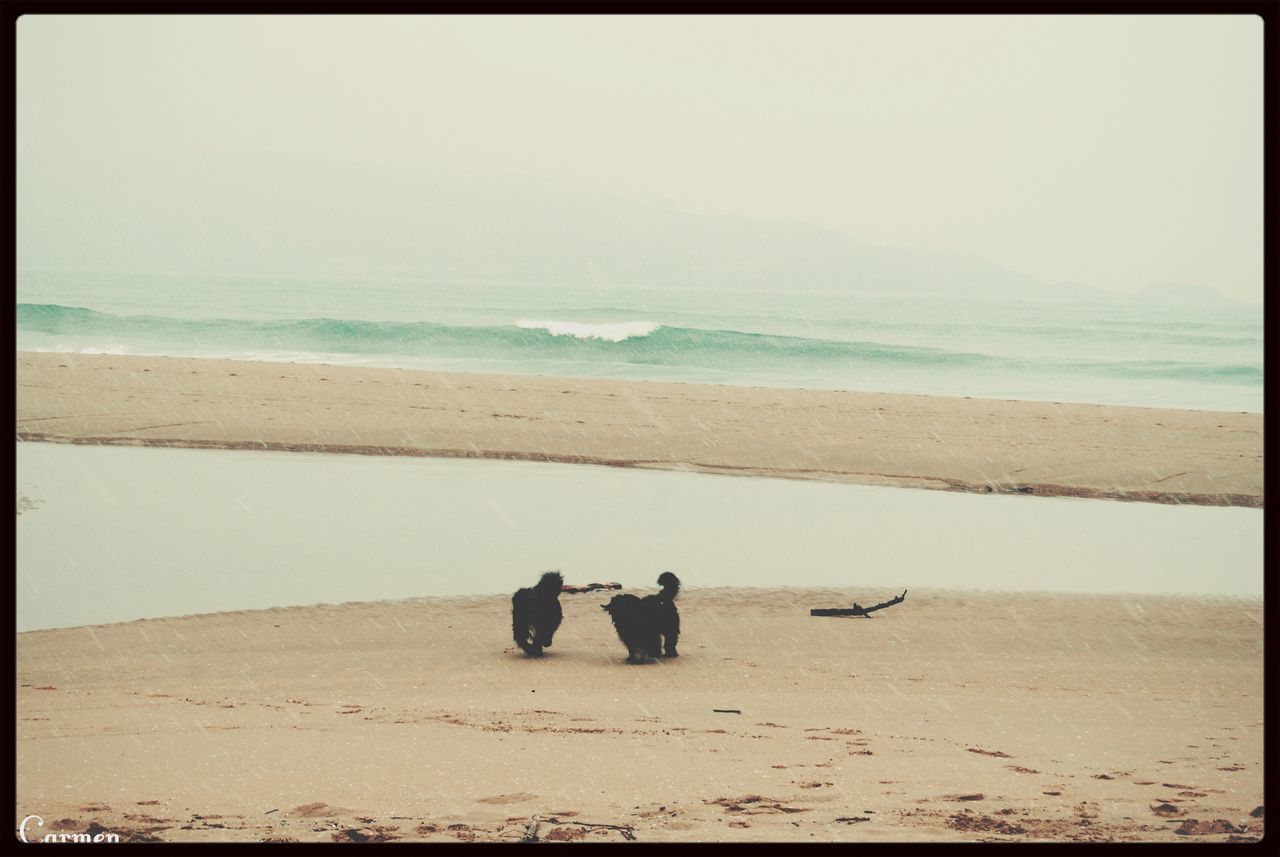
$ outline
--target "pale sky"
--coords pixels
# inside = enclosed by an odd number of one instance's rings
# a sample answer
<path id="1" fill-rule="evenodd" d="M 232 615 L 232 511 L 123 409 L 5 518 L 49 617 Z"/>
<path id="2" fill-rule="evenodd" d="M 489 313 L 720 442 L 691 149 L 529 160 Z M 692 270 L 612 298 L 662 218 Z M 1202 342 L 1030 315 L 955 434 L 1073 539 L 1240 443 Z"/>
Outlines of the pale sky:
<path id="1" fill-rule="evenodd" d="M 1263 286 L 1263 21 L 1251 16 L 857 16 L 735 17 L 27 16 L 17 28 L 17 141 L 20 166 L 29 159 L 56 159 L 109 169 L 114 159 L 261 153 L 451 174 L 516 176 L 549 187 L 602 192 L 701 213 L 804 222 L 836 229 L 864 242 L 967 252 L 1050 282 L 1075 281 L 1128 293 L 1155 281 L 1208 285 L 1239 301 L 1260 302 Z"/>

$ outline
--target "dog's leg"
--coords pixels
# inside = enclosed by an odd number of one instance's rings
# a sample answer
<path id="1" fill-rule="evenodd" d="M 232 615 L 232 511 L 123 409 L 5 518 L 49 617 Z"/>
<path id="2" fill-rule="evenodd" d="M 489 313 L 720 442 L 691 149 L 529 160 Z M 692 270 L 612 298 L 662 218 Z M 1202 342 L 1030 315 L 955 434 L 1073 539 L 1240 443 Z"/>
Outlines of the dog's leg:
<path id="1" fill-rule="evenodd" d="M 533 657 L 540 657 L 543 653 L 543 646 L 539 629 L 535 624 L 529 627 L 528 638 L 529 642 L 525 648 L 526 653 Z"/>
<path id="2" fill-rule="evenodd" d="M 532 657 L 540 657 L 542 654 L 542 646 L 534 639 L 532 634 L 529 634 L 522 638 L 517 638 L 516 642 L 523 651 L 528 655 Z"/>
<path id="3" fill-rule="evenodd" d="M 538 645 L 545 647 L 551 647 L 553 637 L 562 622 L 563 614 L 558 602 L 548 609 L 547 615 L 542 618 L 542 626 L 539 627 L 536 641 Z"/>
<path id="4" fill-rule="evenodd" d="M 532 638 L 528 621 L 518 607 L 513 610 L 513 639 L 520 649 L 529 654 L 534 654 L 531 650 L 531 642 Z"/>
<path id="5" fill-rule="evenodd" d="M 643 647 L 645 654 L 653 658 L 661 657 L 662 650 L 661 641 L 661 636 L 659 632 L 655 632 L 648 636 L 646 643 Z"/>
<path id="6" fill-rule="evenodd" d="M 665 656 L 671 658 L 678 657 L 677 646 L 679 635 L 679 618 L 677 613 L 672 618 L 672 624 L 665 636 Z"/>
<path id="7" fill-rule="evenodd" d="M 538 657 L 542 655 L 542 646 L 535 642 L 531 641 L 527 638 L 521 639 L 517 637 L 516 642 L 520 649 L 528 655 L 532 657 Z"/>
<path id="8" fill-rule="evenodd" d="M 542 647 L 537 640 L 536 629 L 518 617 L 513 620 L 513 632 L 515 644 L 528 655 L 532 657 L 538 657 L 542 655 Z"/>

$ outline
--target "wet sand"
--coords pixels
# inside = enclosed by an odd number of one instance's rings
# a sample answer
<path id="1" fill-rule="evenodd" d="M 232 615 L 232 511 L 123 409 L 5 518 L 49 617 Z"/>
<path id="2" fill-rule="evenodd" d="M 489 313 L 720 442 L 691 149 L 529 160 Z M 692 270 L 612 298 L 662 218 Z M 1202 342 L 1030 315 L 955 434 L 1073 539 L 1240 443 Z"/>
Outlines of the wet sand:
<path id="1" fill-rule="evenodd" d="M 1090 497 L 1156 502 L 1262 507 L 1263 417 L 1259 414 L 670 383 L 451 373 L 179 358 L 18 352 L 17 357 L 17 435 L 19 440 L 534 460 L 964 491 Z"/>
<path id="2" fill-rule="evenodd" d="M 919 591 L 868 619 L 810 617 L 808 609 L 880 601 L 896 591 L 693 589 L 681 594 L 681 658 L 632 667 L 599 605 L 604 594 L 562 595 L 566 619 L 546 658 L 528 659 L 511 645 L 508 599 L 500 596 L 428 599 L 217 614 L 25 633 L 17 636 L 17 820 L 39 814 L 47 826 L 29 832 L 104 830 L 129 838 L 174 841 L 515 841 L 531 833 L 542 840 L 633 841 L 1205 841 L 1256 840 L 1262 833 L 1263 646 L 1261 601 L 1147 596 L 1065 596 Z"/>

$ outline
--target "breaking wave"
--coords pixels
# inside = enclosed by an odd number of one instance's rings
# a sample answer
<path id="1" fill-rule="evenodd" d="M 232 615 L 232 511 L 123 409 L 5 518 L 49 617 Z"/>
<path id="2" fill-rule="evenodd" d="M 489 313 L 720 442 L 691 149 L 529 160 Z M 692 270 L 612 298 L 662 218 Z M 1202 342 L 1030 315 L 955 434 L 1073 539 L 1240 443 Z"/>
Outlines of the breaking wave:
<path id="1" fill-rule="evenodd" d="M 517 328 L 533 330 L 544 330 L 555 336 L 569 336 L 580 339 L 596 339 L 612 342 L 619 342 L 634 337 L 648 336 L 659 328 L 658 324 L 646 321 L 635 321 L 616 323 L 598 323 L 594 324 L 565 321 L 543 321 L 521 320 L 516 322 Z"/>
<path id="2" fill-rule="evenodd" d="M 480 371 L 489 370 L 702 380 L 710 376 L 732 383 L 768 379 L 818 379 L 817 386 L 839 385 L 874 370 L 877 376 L 939 377 L 943 373 L 960 373 L 969 379 L 1000 376 L 1095 379 L 1136 384 L 1145 381 L 1262 386 L 1262 361 L 1231 359 L 1172 360 L 1146 359 L 1116 360 L 1114 354 L 1098 353 L 1087 358 L 1052 348 L 1022 350 L 1017 356 L 991 351 L 879 341 L 875 338 L 840 339 L 658 324 L 650 321 L 592 322 L 523 319 L 505 325 L 471 326 L 419 321 L 382 321 L 331 318 L 261 319 L 200 319 L 103 312 L 82 307 L 20 302 L 15 308 L 20 347 L 42 350 L 310 360 Z"/>

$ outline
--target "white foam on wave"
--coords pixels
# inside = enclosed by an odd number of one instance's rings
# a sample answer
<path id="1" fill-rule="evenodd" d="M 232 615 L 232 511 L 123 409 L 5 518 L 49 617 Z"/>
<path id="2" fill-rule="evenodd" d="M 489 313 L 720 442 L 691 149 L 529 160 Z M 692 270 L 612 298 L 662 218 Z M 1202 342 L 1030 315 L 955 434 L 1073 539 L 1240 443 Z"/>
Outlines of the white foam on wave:
<path id="1" fill-rule="evenodd" d="M 542 329 L 555 336 L 570 336 L 580 339 L 596 339 L 613 342 L 620 342 L 629 338 L 647 336 L 660 328 L 659 324 L 647 321 L 631 321 L 627 322 L 594 324 L 565 321 L 518 320 L 516 326 L 523 329 Z"/>
<path id="2" fill-rule="evenodd" d="M 51 349 L 33 349 L 37 350 L 49 350 L 62 353 L 77 353 L 89 355 L 132 355 L 132 348 L 122 344 L 106 344 L 99 346 L 91 346 L 75 347 L 70 345 L 58 344 Z"/>

